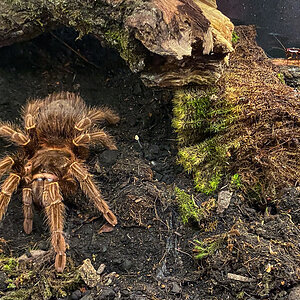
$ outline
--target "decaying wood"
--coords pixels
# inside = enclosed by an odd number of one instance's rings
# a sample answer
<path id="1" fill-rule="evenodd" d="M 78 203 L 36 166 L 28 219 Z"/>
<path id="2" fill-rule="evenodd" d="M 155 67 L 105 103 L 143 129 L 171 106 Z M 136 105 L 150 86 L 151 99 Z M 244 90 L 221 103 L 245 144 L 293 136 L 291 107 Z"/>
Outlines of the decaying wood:
<path id="1" fill-rule="evenodd" d="M 69 1 L 63 0 L 31 0 L 27 1 L 13 0 L 5 0 L 0 6 L 0 47 L 30 39 L 44 32 L 63 25 L 75 28 L 81 36 L 88 33 L 92 34 L 100 40 L 103 45 L 116 48 L 133 72 L 139 73 L 147 86 L 180 86 L 190 83 L 207 84 L 214 83 L 220 76 L 225 57 L 232 51 L 231 38 L 233 26 L 229 19 L 223 15 L 217 10 L 215 0 L 142 0 L 138 1 L 124 0 L 100 0 L 96 1 L 88 0 L 84 1 L 80 0 Z"/>

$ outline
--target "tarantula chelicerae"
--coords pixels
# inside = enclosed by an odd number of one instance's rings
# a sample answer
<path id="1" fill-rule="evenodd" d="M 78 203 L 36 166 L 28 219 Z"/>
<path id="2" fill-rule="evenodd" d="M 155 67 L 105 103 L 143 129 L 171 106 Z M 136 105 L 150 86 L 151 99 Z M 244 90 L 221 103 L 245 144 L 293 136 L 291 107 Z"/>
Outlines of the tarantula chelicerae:
<path id="1" fill-rule="evenodd" d="M 2 186 L 0 194 L 0 221 L 4 215 L 13 193 L 21 182 L 23 189 L 23 195 L 24 231 L 28 234 L 32 232 L 33 214 L 33 205 L 44 209 L 46 214 L 51 234 L 51 242 L 56 254 L 55 265 L 56 271 L 63 272 L 66 262 L 66 245 L 63 232 L 65 206 L 64 208 L 62 193 L 67 194 L 73 191 L 78 182 L 82 190 L 93 202 L 97 209 L 101 211 L 106 220 L 114 227 L 117 223 L 117 219 L 103 199 L 84 162 L 87 157 L 89 145 L 100 143 L 109 149 L 117 149 L 111 137 L 104 131 L 96 127 L 95 123 L 104 119 L 113 125 L 119 121 L 119 117 L 108 108 L 88 108 L 80 96 L 73 93 L 63 92 L 61 93 L 53 94 L 41 100 L 33 100 L 28 102 L 23 111 L 24 130 L 19 129 L 16 125 L 7 123 L 0 123 L 0 136 L 5 137 L 20 146 L 18 154 L 7 156 L 0 161 L 0 176 L 9 171 L 9 174 Z"/>

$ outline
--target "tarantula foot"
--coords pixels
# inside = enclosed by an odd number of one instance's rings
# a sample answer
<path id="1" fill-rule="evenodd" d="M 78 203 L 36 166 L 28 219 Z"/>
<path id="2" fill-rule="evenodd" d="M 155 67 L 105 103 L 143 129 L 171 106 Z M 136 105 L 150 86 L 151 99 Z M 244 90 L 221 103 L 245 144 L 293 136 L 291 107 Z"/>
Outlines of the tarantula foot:
<path id="1" fill-rule="evenodd" d="M 114 226 L 118 223 L 117 220 L 116 216 L 111 212 L 113 211 L 108 210 L 107 212 L 103 213 L 103 214 L 105 218 L 108 222 L 110 225 Z"/>
<path id="2" fill-rule="evenodd" d="M 33 221 L 31 220 L 26 219 L 28 220 L 24 220 L 23 227 L 26 234 L 30 234 L 32 231 Z"/>
<path id="3" fill-rule="evenodd" d="M 56 256 L 55 263 L 55 267 L 56 271 L 62 273 L 64 269 L 66 264 L 66 254 L 64 253 L 57 253 Z"/>
<path id="4" fill-rule="evenodd" d="M 119 149 L 115 146 L 117 145 L 111 144 L 113 145 L 109 145 L 109 150 L 117 150 Z"/>

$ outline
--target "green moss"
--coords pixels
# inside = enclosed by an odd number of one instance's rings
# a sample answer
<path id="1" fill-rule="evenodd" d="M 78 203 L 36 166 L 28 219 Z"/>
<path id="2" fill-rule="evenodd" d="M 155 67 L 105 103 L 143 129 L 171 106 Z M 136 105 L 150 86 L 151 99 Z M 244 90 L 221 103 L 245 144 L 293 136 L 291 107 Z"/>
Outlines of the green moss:
<path id="1" fill-rule="evenodd" d="M 277 73 L 277 77 L 278 77 L 281 83 L 285 84 L 285 82 L 284 75 L 281 73 Z"/>
<path id="2" fill-rule="evenodd" d="M 107 43 L 109 47 L 116 49 L 120 55 L 130 67 L 132 71 L 138 72 L 144 67 L 140 64 L 144 59 L 144 55 L 143 50 L 139 51 L 137 44 L 132 40 L 135 38 L 130 36 L 128 31 L 123 29 L 116 26 L 110 26 L 106 32 L 104 28 L 104 34 L 103 36 Z"/>
<path id="3" fill-rule="evenodd" d="M 224 144 L 222 136 L 214 136 L 216 137 L 209 138 L 193 146 L 186 147 L 179 149 L 178 156 L 178 162 L 189 172 L 193 172 L 194 176 L 195 188 L 199 191 L 208 194 L 212 193 L 218 188 L 223 176 L 226 172 L 226 168 L 230 159 L 230 152 L 231 150 L 239 147 L 239 141 L 237 140 Z"/>
<path id="4" fill-rule="evenodd" d="M 40 264 L 33 266 L 28 263 L 19 263 L 17 259 L 13 257 L 7 257 L 2 254 L 0 257 L 0 269 L 6 273 L 8 277 L 6 281 L 8 291 L 2 299 L 45 299 L 65 297 L 72 291 L 80 286 L 81 280 L 79 272 L 72 261 L 68 259 L 67 267 L 63 273 L 56 273 L 54 268 L 49 268 L 49 261 L 46 260 Z M 9 291 L 13 289 L 15 291 Z"/>
<path id="5" fill-rule="evenodd" d="M 174 128 L 179 130 L 183 128 L 201 128 L 205 125 L 206 117 L 209 111 L 209 108 L 211 104 L 210 97 L 210 93 L 205 93 L 199 94 L 196 90 L 184 91 L 186 90 L 181 90 L 176 93 L 174 100 L 175 105 L 174 108 L 174 115 L 176 118 L 173 123 Z"/>
<path id="6" fill-rule="evenodd" d="M 218 187 L 221 181 L 222 177 L 221 168 L 216 167 L 213 171 L 213 173 L 210 171 L 196 171 L 194 180 L 195 184 L 195 188 L 199 191 L 208 195 L 209 194 L 213 193 Z"/>
<path id="7" fill-rule="evenodd" d="M 42 282 L 42 288 L 39 289 L 41 290 L 43 299 L 50 299 L 53 295 L 51 289 L 47 280 L 44 276 L 43 276 L 40 281 L 40 285 Z"/>
<path id="8" fill-rule="evenodd" d="M 187 194 L 186 192 L 182 190 L 177 187 L 175 187 L 176 200 L 178 204 L 181 217 L 183 224 L 187 224 L 191 218 L 195 221 L 200 221 L 203 217 L 205 213 L 204 209 L 199 208 L 196 204 L 192 195 Z"/>
<path id="9" fill-rule="evenodd" d="M 31 291 L 30 289 L 20 289 L 18 290 L 7 293 L 8 294 L 2 297 L 1 296 L 1 300 L 25 300 L 30 299 Z"/>
<path id="10" fill-rule="evenodd" d="M 195 258 L 200 260 L 208 256 L 213 255 L 213 253 L 221 247 L 223 240 L 224 239 L 217 239 L 216 241 L 204 242 L 198 240 L 194 240 L 195 244 L 193 251 L 197 254 L 195 254 Z"/>
<path id="11" fill-rule="evenodd" d="M 231 178 L 231 179 L 230 183 L 232 187 L 237 189 L 241 188 L 242 184 L 241 177 L 239 174 L 234 174 Z"/>
<path id="12" fill-rule="evenodd" d="M 239 142 L 238 138 L 231 140 L 223 137 L 227 130 L 239 117 L 240 107 L 234 100 L 228 102 L 228 99 L 218 98 L 218 90 L 212 87 L 208 88 L 203 89 L 197 88 L 186 88 L 177 90 L 173 99 L 174 107 L 173 111 L 174 115 L 173 122 L 173 126 L 177 133 L 178 140 L 180 147 L 178 153 L 178 163 L 182 165 L 187 172 L 192 172 L 194 176 L 195 186 L 198 191 L 209 194 L 215 191 L 218 187 L 223 177 L 226 173 L 226 169 L 231 156 L 231 150 L 239 147 Z"/>
<path id="13" fill-rule="evenodd" d="M 9 279 L 8 281 L 7 279 L 8 286 L 7 284 L 7 289 L 15 289 L 16 287 L 16 285 L 12 282 L 13 281 Z"/>
<path id="14" fill-rule="evenodd" d="M 217 90 L 216 88 L 196 89 L 187 88 L 176 91 L 173 101 L 174 105 L 173 113 L 174 117 L 172 124 L 178 134 L 178 142 L 183 145 L 193 142 L 196 136 L 198 139 L 200 135 L 205 136 L 205 135 L 218 133 L 224 130 L 228 124 L 232 123 L 233 120 L 231 112 L 235 108 L 231 104 L 230 106 L 216 98 Z"/>
<path id="15" fill-rule="evenodd" d="M 109 45 L 119 51 L 121 57 L 127 62 L 130 58 L 130 53 L 131 55 L 129 48 L 130 48 L 129 39 L 129 34 L 125 30 L 121 29 L 115 27 L 114 29 L 109 28 L 109 30 L 105 32 L 104 36 Z"/>
<path id="16" fill-rule="evenodd" d="M 3 259 L 2 263 L 3 262 L 5 262 L 2 268 L 2 270 L 8 272 L 12 272 L 16 270 L 18 266 L 18 261 L 14 258 L 6 258 L 8 259 Z"/>
<path id="17" fill-rule="evenodd" d="M 234 30 L 232 33 L 232 44 L 236 44 L 240 38 Z"/>

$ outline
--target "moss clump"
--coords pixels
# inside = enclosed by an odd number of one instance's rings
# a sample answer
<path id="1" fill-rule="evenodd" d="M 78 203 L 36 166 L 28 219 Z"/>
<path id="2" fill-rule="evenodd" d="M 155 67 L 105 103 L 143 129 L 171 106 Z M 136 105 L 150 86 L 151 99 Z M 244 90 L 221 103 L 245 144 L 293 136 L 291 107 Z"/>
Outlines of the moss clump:
<path id="1" fill-rule="evenodd" d="M 8 259 L 2 258 L 4 259 L 0 259 L 2 263 L 4 263 L 3 267 L 2 265 L 2 270 L 6 272 L 12 273 L 12 272 L 16 271 L 16 270 L 18 267 L 18 261 L 14 258 L 6 258 Z"/>
<path id="2" fill-rule="evenodd" d="M 81 281 L 80 275 L 78 270 L 69 258 L 67 268 L 63 273 L 59 274 L 54 271 L 54 269 L 49 267 L 51 263 L 50 261 L 52 256 L 48 255 L 37 258 L 34 265 L 30 262 L 18 262 L 18 260 L 12 257 L 7 257 L 3 255 L 0 258 L 0 269 L 4 271 L 8 277 L 7 282 L 7 289 L 10 290 L 14 289 L 14 291 L 8 291 L 5 296 L 0 299 L 7 299 L 5 300 L 14 299 L 48 299 L 64 297 L 68 295 L 72 291 L 78 287 Z"/>
<path id="3" fill-rule="evenodd" d="M 205 93 L 204 91 L 192 90 L 178 90 L 175 95 L 173 100 L 174 104 L 173 114 L 174 112 L 173 126 L 178 134 L 178 139 L 180 144 L 185 144 L 191 141 L 195 134 L 195 131 L 199 130 L 204 132 L 209 125 L 207 118 L 207 116 L 211 103 L 211 93 L 209 92 Z"/>
<path id="4" fill-rule="evenodd" d="M 224 239 L 222 238 L 218 238 L 217 240 L 213 241 L 204 241 L 194 240 L 195 245 L 194 246 L 193 252 L 196 253 L 195 256 L 195 258 L 200 260 L 206 257 L 214 254 L 216 250 L 218 250 L 221 246 L 223 242 Z"/>
<path id="5" fill-rule="evenodd" d="M 226 168 L 231 155 L 230 153 L 231 149 L 239 147 L 239 140 L 237 136 L 234 140 L 227 141 L 222 134 L 226 132 L 227 128 L 237 120 L 239 115 L 239 105 L 236 105 L 235 101 L 225 101 L 217 96 L 217 88 L 195 89 L 186 88 L 177 91 L 173 100 L 174 106 L 174 113 L 173 126 L 178 134 L 178 141 L 181 147 L 178 154 L 178 162 L 184 166 L 185 170 L 194 174 L 195 187 L 199 191 L 208 194 L 214 192 L 219 185 Z"/>
<path id="6" fill-rule="evenodd" d="M 282 84 L 285 84 L 285 79 L 283 74 L 281 73 L 277 73 L 277 76 Z"/>
<path id="7" fill-rule="evenodd" d="M 181 217 L 183 224 L 187 224 L 191 219 L 198 222 L 202 219 L 205 214 L 205 211 L 199 207 L 197 205 L 194 200 L 193 195 L 190 195 L 185 192 L 177 187 L 175 187 L 176 200 L 178 204 Z"/>
<path id="8" fill-rule="evenodd" d="M 232 33 L 232 44 L 236 44 L 240 38 L 236 32 L 234 30 Z"/>
<path id="9" fill-rule="evenodd" d="M 193 173 L 196 189 L 207 194 L 214 192 L 218 187 L 224 178 L 235 188 L 241 188 L 248 195 L 255 194 L 255 198 L 260 199 L 264 204 L 266 199 L 275 199 L 278 192 L 283 188 L 297 184 L 300 173 L 300 150 L 299 146 L 300 126 L 300 118 L 299 95 L 292 89 L 282 84 L 282 80 L 270 62 L 266 58 L 264 52 L 255 43 L 255 33 L 251 28 L 241 33 L 237 30 L 240 37 L 236 43 L 236 51 L 231 55 L 230 68 L 226 69 L 218 84 L 218 88 L 214 87 L 182 88 L 175 93 L 174 100 L 174 116 L 173 125 L 177 133 L 179 146 L 178 162 L 189 172 Z"/>
<path id="10" fill-rule="evenodd" d="M 125 29 L 121 29 L 114 27 L 116 28 L 111 28 L 104 33 L 104 37 L 108 44 L 119 52 L 121 57 L 126 61 L 128 62 L 131 58 L 132 54 L 130 50 L 130 44 L 129 33 L 124 30 Z"/>
<path id="11" fill-rule="evenodd" d="M 195 187 L 198 191 L 209 194 L 215 191 L 218 187 L 221 181 L 222 177 L 225 173 L 231 156 L 230 151 L 239 147 L 239 139 L 225 143 L 222 136 L 213 136 L 215 137 L 208 138 L 201 142 L 195 145 L 179 149 L 178 156 L 178 162 L 183 165 L 188 172 L 193 172 L 194 176 Z"/>
<path id="12" fill-rule="evenodd" d="M 4 296 L 0 298 L 2 299 L 0 300 L 24 300 L 31 299 L 30 297 L 31 293 L 31 290 L 25 289 L 20 289 L 15 291 L 9 292 Z"/>
<path id="13" fill-rule="evenodd" d="M 199 191 L 206 194 L 210 194 L 214 192 L 218 187 L 221 181 L 222 177 L 221 168 L 215 167 L 212 172 L 208 170 L 203 170 L 201 171 L 199 170 L 195 172 L 195 177 L 194 182 L 195 184 L 195 188 Z"/>
<path id="14" fill-rule="evenodd" d="M 134 72 L 140 71 L 143 66 L 140 62 L 144 59 L 143 55 L 143 51 L 139 51 L 139 50 L 135 42 L 133 41 L 134 37 L 132 37 L 126 29 L 120 27 L 114 26 L 110 26 L 109 29 L 103 27 L 103 35 L 101 32 L 101 35 L 106 42 L 108 47 L 116 49 L 124 60 L 130 67 Z"/>
<path id="15" fill-rule="evenodd" d="M 238 174 L 234 174 L 231 178 L 231 179 L 230 183 L 233 188 L 236 189 L 240 189 L 242 187 L 242 183 L 241 176 Z"/>
<path id="16" fill-rule="evenodd" d="M 198 222 L 203 219 L 208 217 L 216 206 L 215 199 L 213 198 L 209 199 L 206 201 L 202 202 L 200 206 L 196 204 L 193 195 L 190 195 L 177 187 L 175 187 L 176 202 L 177 202 L 183 224 L 186 224 L 191 220 Z M 210 224 L 210 226 L 209 230 L 214 230 L 216 224 L 217 223 L 213 222 L 211 222 L 215 224 Z"/>
<path id="17" fill-rule="evenodd" d="M 232 103 L 225 101 L 223 101 L 217 97 L 218 89 L 210 87 L 205 89 L 199 88 L 184 88 L 176 91 L 173 101 L 174 107 L 173 111 L 174 117 L 172 124 L 178 134 L 178 142 L 182 145 L 190 144 L 199 140 L 202 140 L 209 135 L 213 135 L 224 131 L 230 123 L 231 124 L 237 118 L 238 106 L 236 106 Z"/>

